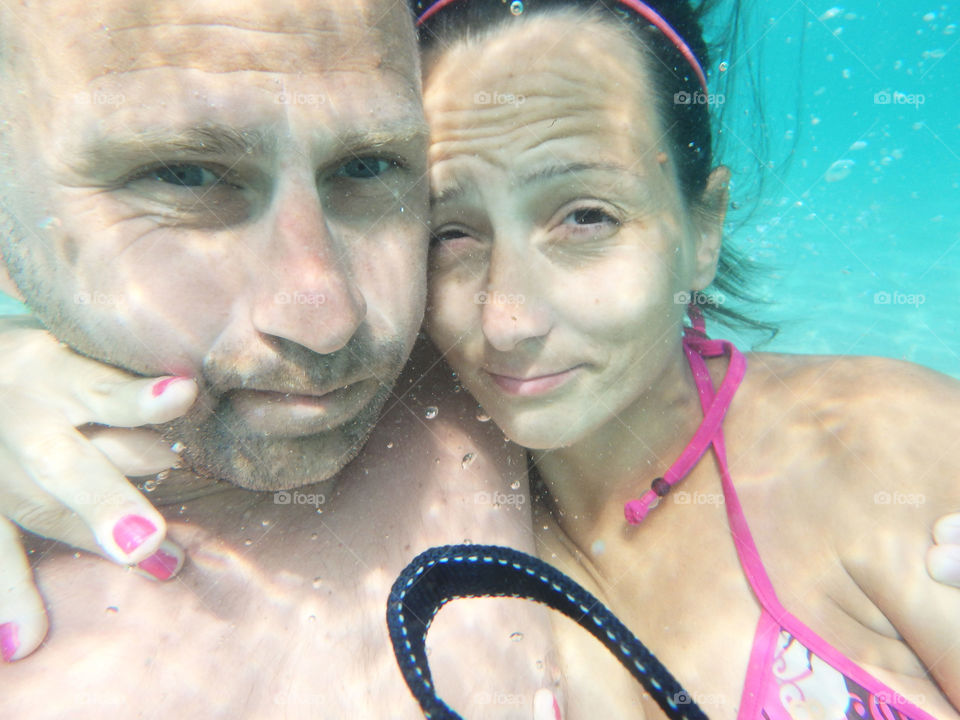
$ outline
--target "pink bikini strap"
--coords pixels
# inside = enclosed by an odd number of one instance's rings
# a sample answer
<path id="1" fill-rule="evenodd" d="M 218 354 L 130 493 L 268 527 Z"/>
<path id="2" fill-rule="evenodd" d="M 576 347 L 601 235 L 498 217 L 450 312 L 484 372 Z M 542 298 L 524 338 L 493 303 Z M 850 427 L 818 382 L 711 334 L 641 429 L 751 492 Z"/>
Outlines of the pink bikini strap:
<path id="1" fill-rule="evenodd" d="M 650 488 L 640 498 L 627 502 L 625 506 L 625 517 L 630 524 L 639 524 L 662 497 L 668 493 L 673 485 L 686 476 L 712 443 L 716 444 L 717 437 L 722 438 L 722 424 L 725 414 L 746 370 L 746 359 L 729 341 L 709 339 L 706 335 L 703 318 L 699 308 L 691 305 L 689 313 L 693 326 L 684 328 L 683 349 L 690 365 L 705 417 L 688 444 L 677 459 L 662 476 L 654 480 Z M 715 397 L 712 382 L 703 357 L 716 357 L 724 354 L 729 355 L 729 365 L 720 388 Z"/>
<path id="2" fill-rule="evenodd" d="M 703 332 L 703 321 L 699 308 L 691 307 L 690 313 L 694 329 L 702 335 L 686 343 L 684 347 L 696 382 L 701 405 L 706 417 L 721 403 L 724 414 L 746 370 L 746 359 L 729 341 L 708 340 Z M 711 438 L 721 475 L 729 526 L 741 564 L 759 601 L 778 622 L 788 614 L 779 601 L 761 560 L 734 487 L 727 460 L 722 427 L 722 413 Z M 704 358 L 719 355 L 718 346 L 730 354 L 730 363 L 725 377 L 719 391 L 715 392 Z M 725 389 L 732 374 L 736 379 L 726 393 Z"/>

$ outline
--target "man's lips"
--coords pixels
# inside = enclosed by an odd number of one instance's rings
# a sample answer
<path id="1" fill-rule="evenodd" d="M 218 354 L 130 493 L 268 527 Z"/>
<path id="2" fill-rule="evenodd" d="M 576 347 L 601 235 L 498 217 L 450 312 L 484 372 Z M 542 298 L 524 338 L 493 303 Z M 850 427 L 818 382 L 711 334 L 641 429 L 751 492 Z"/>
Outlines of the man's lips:
<path id="1" fill-rule="evenodd" d="M 233 410 L 244 422 L 247 429 L 262 434 L 295 436 L 313 434 L 330 430 L 351 420 L 367 405 L 379 388 L 379 382 L 374 379 L 365 379 L 323 394 L 309 394 L 287 393 L 269 390 L 239 389 L 228 393 L 228 401 Z"/>
<path id="2" fill-rule="evenodd" d="M 577 365 L 568 369 L 559 372 L 538 374 L 521 377 L 505 374 L 495 373 L 489 370 L 486 371 L 494 384 L 504 392 L 510 395 L 521 396 L 531 396 L 540 395 L 552 391 L 570 380 L 583 365 Z"/>

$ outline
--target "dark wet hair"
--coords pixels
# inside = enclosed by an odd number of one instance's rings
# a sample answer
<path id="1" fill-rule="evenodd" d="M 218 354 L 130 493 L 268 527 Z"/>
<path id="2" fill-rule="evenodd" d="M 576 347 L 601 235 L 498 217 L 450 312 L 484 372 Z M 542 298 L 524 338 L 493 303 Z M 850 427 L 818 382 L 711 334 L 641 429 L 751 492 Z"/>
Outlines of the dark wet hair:
<path id="1" fill-rule="evenodd" d="M 668 149 L 675 166 L 682 197 L 687 207 L 696 212 L 714 163 L 714 147 L 710 109 L 695 71 L 670 39 L 643 17 L 616 0 L 460 0 L 451 3 L 429 18 L 419 28 L 419 40 L 425 56 L 462 41 L 482 37 L 517 19 L 517 14 L 524 18 L 547 12 L 577 9 L 628 30 L 637 41 L 636 46 L 647 57 L 646 70 L 651 74 L 656 90 L 658 115 L 667 134 Z M 776 326 L 747 316 L 727 306 L 724 300 L 728 297 L 749 303 L 761 302 L 746 289 L 747 281 L 756 270 L 752 262 L 724 242 L 718 264 L 717 274 L 711 287 L 722 299 L 711 299 L 709 294 L 695 293 L 692 299 L 703 307 L 704 314 L 729 325 L 763 332 L 772 338 L 777 332 Z M 703 0 L 699 3 L 673 0 L 645 0 L 647 4 L 665 19 L 690 48 L 705 71 L 709 67 L 710 55 L 703 31 L 704 20 L 713 10 L 717 0 Z M 416 17 L 433 4 L 433 0 L 410 0 Z M 730 21 L 731 26 L 739 21 L 739 3 L 735 3 L 735 11 Z"/>

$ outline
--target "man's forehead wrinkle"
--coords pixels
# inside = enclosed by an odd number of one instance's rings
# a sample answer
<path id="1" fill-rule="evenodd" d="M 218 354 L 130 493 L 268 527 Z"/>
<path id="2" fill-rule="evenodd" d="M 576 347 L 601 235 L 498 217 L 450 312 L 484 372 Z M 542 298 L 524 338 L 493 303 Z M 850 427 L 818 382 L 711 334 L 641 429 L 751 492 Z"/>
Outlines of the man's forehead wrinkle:
<path id="1" fill-rule="evenodd" d="M 238 39 L 235 28 L 196 26 L 181 32 L 174 32 L 160 38 L 133 33 L 122 39 L 115 36 L 107 47 L 101 45 L 102 75 L 171 66 L 203 70 L 218 73 L 239 71 L 282 72 L 297 73 L 331 69 L 366 71 L 374 69 L 382 62 L 380 52 L 372 52 L 368 46 L 363 53 L 342 53 L 343 38 L 335 30 L 306 36 L 302 33 L 278 34 L 276 42 L 266 44 L 251 37 Z"/>

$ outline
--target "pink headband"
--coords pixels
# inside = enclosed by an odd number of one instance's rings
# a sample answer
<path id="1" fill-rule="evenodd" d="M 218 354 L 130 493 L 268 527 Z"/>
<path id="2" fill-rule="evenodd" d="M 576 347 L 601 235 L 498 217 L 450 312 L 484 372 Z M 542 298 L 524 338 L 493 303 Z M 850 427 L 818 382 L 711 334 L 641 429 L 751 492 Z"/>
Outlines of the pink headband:
<path id="1" fill-rule="evenodd" d="M 662 16 L 648 5 L 640 0 L 617 0 L 622 4 L 639 14 L 656 27 L 668 38 L 688 62 L 694 71 L 701 85 L 704 95 L 708 94 L 706 77 L 702 68 L 695 55 L 687 44 Z M 456 0 L 437 0 L 420 15 L 416 23 L 418 27 L 440 10 Z"/>

